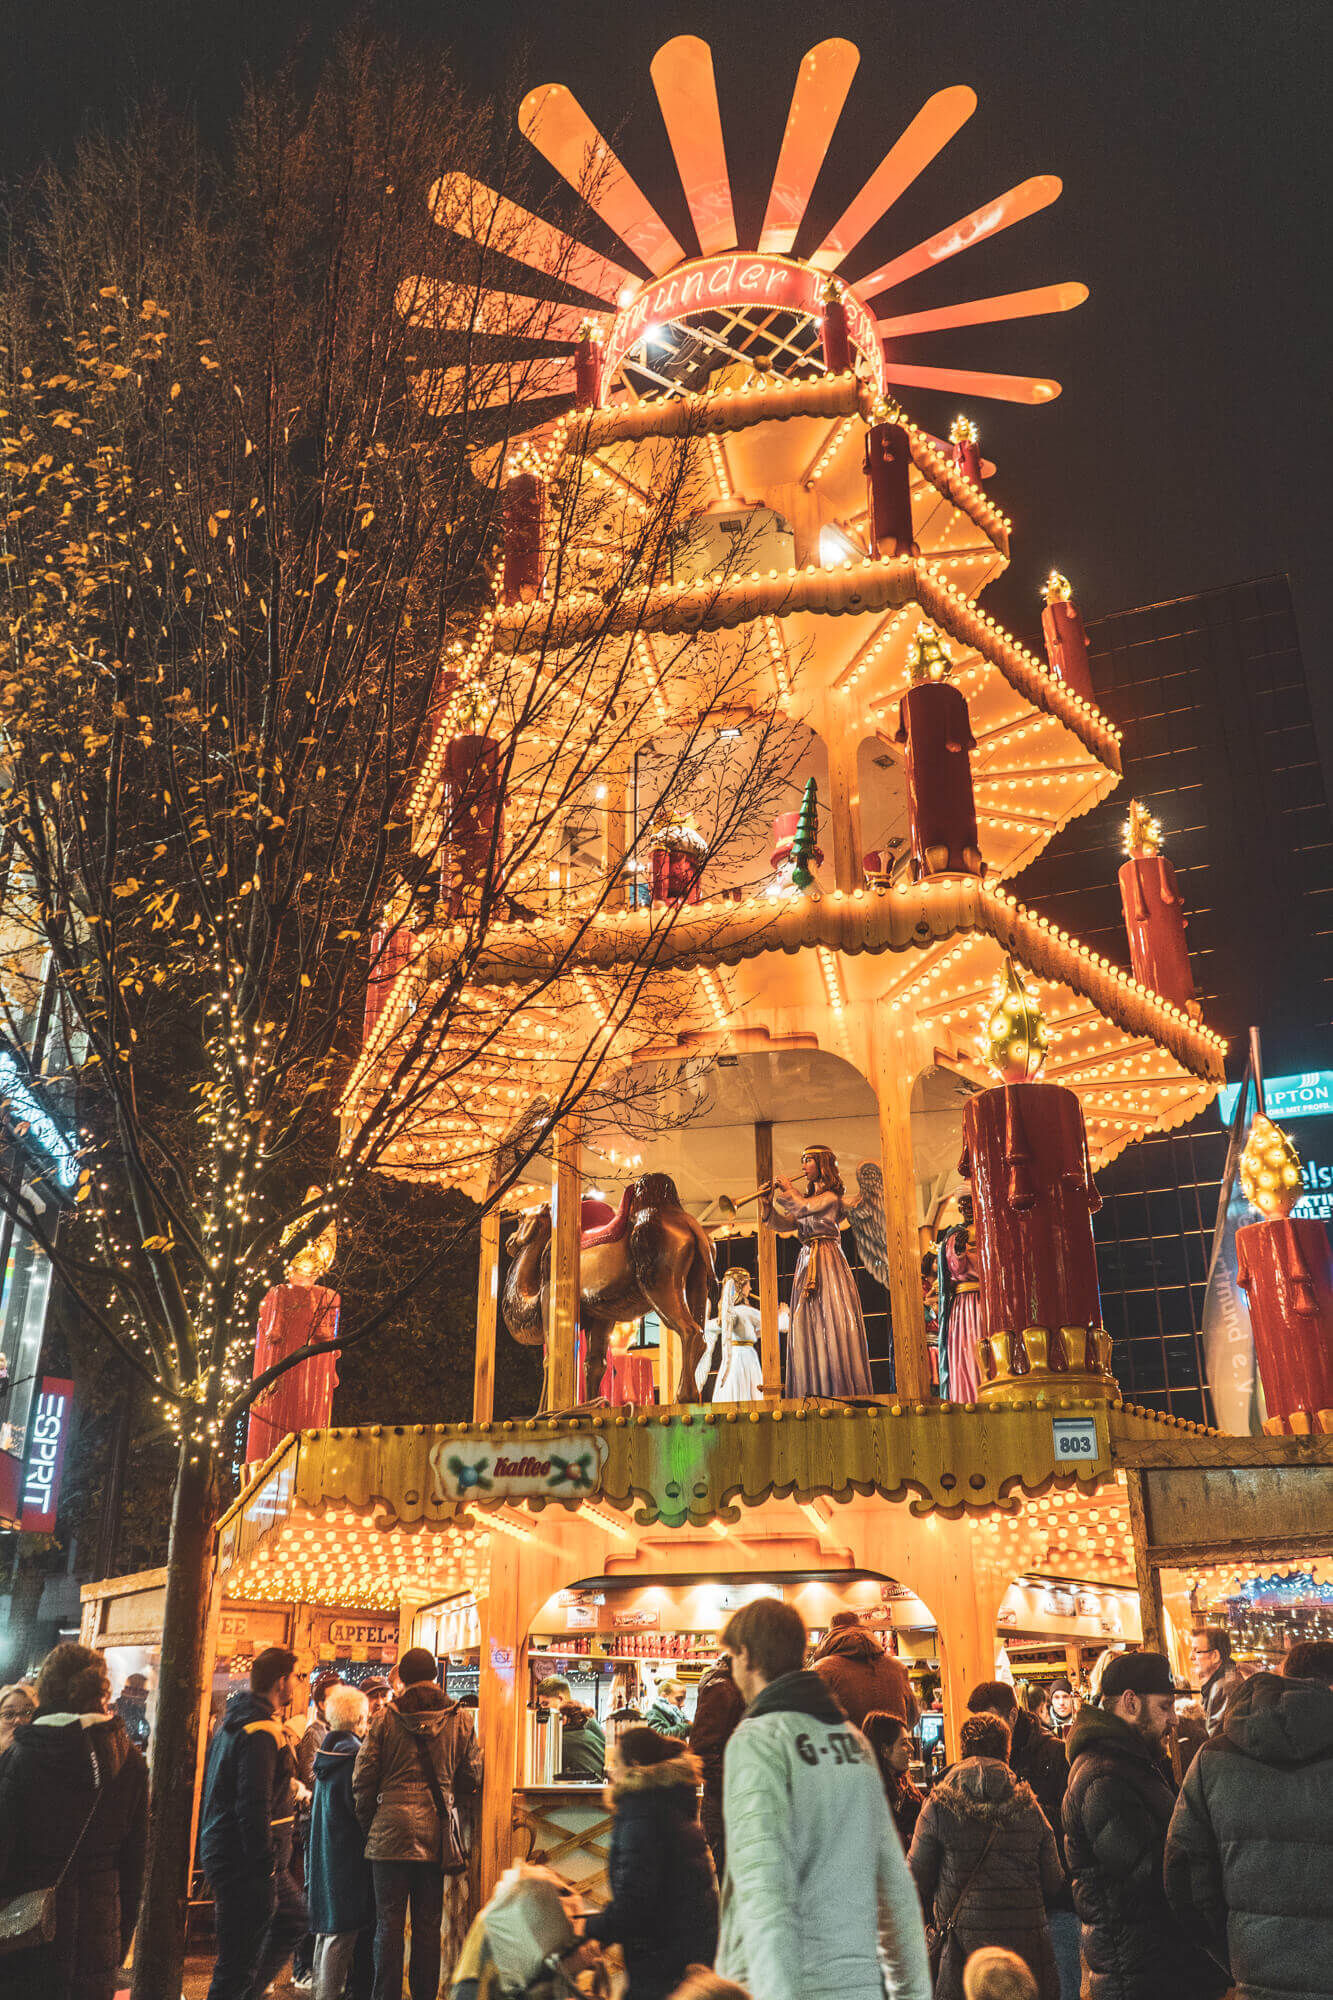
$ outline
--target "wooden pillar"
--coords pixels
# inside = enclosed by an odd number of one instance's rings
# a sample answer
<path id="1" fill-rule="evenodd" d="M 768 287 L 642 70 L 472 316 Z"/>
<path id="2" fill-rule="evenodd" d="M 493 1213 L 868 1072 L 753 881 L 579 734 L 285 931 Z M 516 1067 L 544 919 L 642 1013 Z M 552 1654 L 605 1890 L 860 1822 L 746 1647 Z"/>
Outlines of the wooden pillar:
<path id="1" fill-rule="evenodd" d="M 522 1776 L 519 1766 L 527 1696 L 526 1639 L 519 1612 L 521 1548 L 508 1535 L 492 1534 L 487 1595 L 482 1603 L 478 1719 L 485 1762 L 478 1834 L 480 1898 L 488 1899 L 511 1860 L 514 1792 Z"/>
<path id="2" fill-rule="evenodd" d="M 1144 1472 L 1126 1467 L 1124 1475 L 1140 1607 L 1143 1647 L 1148 1650 L 1166 1652 L 1164 1616 L 1160 1572 L 1150 1561 L 1150 1535 Z"/>
<path id="3" fill-rule="evenodd" d="M 484 1215 L 480 1227 L 474 1374 L 474 1398 L 473 1421 L 479 1425 L 488 1425 L 493 1421 L 498 1303 L 499 1242 L 501 1214 L 497 1206 Z"/>
<path id="4" fill-rule="evenodd" d="M 763 1393 L 767 1398 L 780 1399 L 782 1388 L 776 1231 L 761 1221 L 758 1228 L 759 1307 L 761 1316 L 761 1356 Z M 754 1127 L 756 1180 L 759 1185 L 771 1183 L 774 1173 L 772 1126 L 771 1121 L 757 1121 Z"/>
<path id="5" fill-rule="evenodd" d="M 625 905 L 625 887 L 622 870 L 628 844 L 627 826 L 630 810 L 630 756 L 626 746 L 608 756 L 604 769 L 605 800 L 602 805 L 601 849 L 603 870 L 606 882 L 605 905 L 613 910 Z"/>
<path id="6" fill-rule="evenodd" d="M 581 1117 L 577 1112 L 567 1115 L 556 1128 L 551 1261 L 550 1323 L 547 1329 L 549 1408 L 556 1412 L 572 1408 L 577 1400 L 576 1340 L 580 1304 Z"/>
<path id="7" fill-rule="evenodd" d="M 997 1620 L 1004 1589 L 975 1572 L 969 1559 L 973 1523 L 967 1520 L 947 1525 L 965 1530 L 963 1536 L 957 1536 L 959 1562 L 944 1571 L 932 1607 L 937 1618 L 945 1712 L 946 1746 L 951 1762 L 960 1756 L 960 1733 L 969 1692 L 981 1682 L 994 1678 L 997 1643 Z"/>
<path id="8" fill-rule="evenodd" d="M 910 1109 L 915 1067 L 908 1038 L 887 1028 L 881 1016 L 875 1019 L 872 1040 L 874 1059 L 872 1080 L 879 1112 L 896 1382 L 897 1395 L 910 1402 L 929 1400 L 932 1390 L 918 1247 L 917 1190 L 913 1156 Z"/>
<path id="9" fill-rule="evenodd" d="M 848 895 L 864 885 L 864 876 L 858 765 L 860 726 L 847 701 L 832 700 L 825 709 L 826 725 L 823 733 L 829 761 L 830 791 L 830 826 L 835 886 Z"/>

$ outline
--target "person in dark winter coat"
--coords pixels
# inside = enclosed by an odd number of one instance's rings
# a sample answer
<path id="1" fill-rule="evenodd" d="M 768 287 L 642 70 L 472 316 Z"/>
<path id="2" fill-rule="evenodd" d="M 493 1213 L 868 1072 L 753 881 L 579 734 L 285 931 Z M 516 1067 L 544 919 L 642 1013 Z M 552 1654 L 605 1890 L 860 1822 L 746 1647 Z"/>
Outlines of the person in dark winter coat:
<path id="1" fill-rule="evenodd" d="M 292 1834 L 296 1797 L 295 1751 L 281 1718 L 293 1698 L 296 1655 L 285 1648 L 262 1649 L 251 1666 L 249 1691 L 233 1696 L 209 1749 L 199 1827 L 198 1858 L 213 1891 L 217 1951 L 208 2000 L 249 2000 L 252 1993 L 263 1994 L 309 1929 L 305 1898 L 291 1871 Z"/>
<path id="2" fill-rule="evenodd" d="M 569 1682 L 563 1676 L 548 1676 L 539 1683 L 536 1693 L 541 1706 L 559 1714 L 563 1725 L 560 1774 L 562 1778 L 601 1781 L 605 1775 L 605 1733 L 593 1710 L 576 1701 Z"/>
<path id="3" fill-rule="evenodd" d="M 850 1721 L 860 1729 L 868 1712 L 878 1710 L 900 1715 L 910 1725 L 914 1725 L 919 1711 L 906 1668 L 862 1628 L 855 1612 L 839 1612 L 832 1618 L 830 1630 L 816 1648 L 812 1664 Z"/>
<path id="4" fill-rule="evenodd" d="M 912 1733 L 902 1718 L 880 1711 L 873 1711 L 864 1718 L 863 1732 L 875 1754 L 890 1811 L 905 1854 L 909 1850 L 925 1798 L 909 1776 L 913 1747 Z"/>
<path id="5" fill-rule="evenodd" d="M 692 1964 L 712 1964 L 718 1940 L 718 1894 L 713 1862 L 697 1816 L 697 1789 L 702 1775 L 699 1760 L 678 1743 L 644 1726 L 628 1728 L 611 1751 L 607 1798 L 615 1815 L 608 1865 L 611 1899 L 605 1907 L 587 1919 L 583 1935 L 591 1941 L 622 1946 L 628 1982 L 625 2000 L 668 2000 Z"/>
<path id="6" fill-rule="evenodd" d="M 352 1784 L 354 1764 L 369 1724 L 369 1703 L 361 1689 L 339 1685 L 328 1691 L 326 1716 L 328 1728 L 313 1761 L 313 1795 L 307 1853 L 307 1887 L 311 1930 L 316 1939 L 313 1957 L 313 2000 L 342 2000 L 345 1987 L 348 2000 L 369 2000 L 373 1978 L 374 1893 L 371 1866 L 365 1858 L 365 1838 L 356 1816 Z"/>
<path id="7" fill-rule="evenodd" d="M 1191 1633 L 1189 1644 L 1191 1673 L 1197 1682 L 1209 1736 L 1215 1736 L 1221 1730 L 1228 1702 L 1238 1687 L 1243 1684 L 1244 1677 L 1233 1660 L 1230 1636 L 1223 1628 L 1209 1628 Z"/>
<path id="8" fill-rule="evenodd" d="M 376 1908 L 374 2000 L 401 2000 L 405 1923 L 410 1902 L 412 1926 L 409 1984 L 411 2000 L 436 2000 L 440 1971 L 444 1873 L 460 1873 L 467 1865 L 455 1799 L 480 1791 L 482 1764 L 472 1712 L 446 1696 L 436 1683 L 437 1663 L 431 1652 L 417 1646 L 406 1651 L 397 1668 L 404 1692 L 375 1719 L 355 1761 L 353 1787 L 356 1816 L 366 1838 L 365 1856 L 372 1863 Z M 443 1822 L 435 1801 L 429 1770 L 446 1812 Z"/>
<path id="9" fill-rule="evenodd" d="M 120 1719 L 109 1714 L 109 1680 L 102 1655 L 76 1644 L 61 1644 L 47 1657 L 38 1676 L 38 1707 L 32 1719 L 20 1725 L 0 1764 L 0 1899 L 53 1886 L 70 1863 L 58 1892 L 56 1938 L 49 1944 L 0 1957 L 0 1993 L 7 2000 L 112 2000 L 118 1969 L 131 1943 L 143 1877 L 148 1807 L 147 1767 Z"/>
<path id="10" fill-rule="evenodd" d="M 930 1794 L 921 1812 L 908 1859 L 928 1921 L 951 1930 L 939 1961 L 934 2000 L 963 2000 L 963 1968 L 972 1951 L 993 1945 L 1011 1950 L 1025 1961 L 1037 1984 L 1039 2000 L 1059 2000 L 1059 1981 L 1046 1918 L 1046 1903 L 1058 1894 L 1064 1882 L 1051 1830 L 1030 1788 L 1015 1778 L 1007 1763 L 1009 1732 L 997 1717 L 969 1716 L 961 1731 L 962 1756 Z"/>
<path id="11" fill-rule="evenodd" d="M 1281 2000 L 1333 1992 L 1333 1690 L 1326 1684 L 1263 1673 L 1246 1680 L 1231 1698 L 1222 1733 L 1199 1754 L 1184 1781 L 1167 1834 L 1164 1886 L 1173 1911 L 1197 1939 L 1229 1967 L 1239 2000 Z"/>
<path id="12" fill-rule="evenodd" d="M 703 1777 L 701 1819 L 720 1882 L 725 1866 L 725 1844 L 723 1814 L 723 1760 L 727 1742 L 745 1712 L 745 1704 L 732 1675 L 730 1657 L 725 1652 L 697 1685 L 694 1719 L 689 1732 L 689 1749 L 701 1762 Z"/>
<path id="13" fill-rule="evenodd" d="M 1009 1761 L 1015 1776 L 1029 1785 L 1052 1829 L 1064 1880 L 1060 1893 L 1048 1900 L 1048 1921 L 1061 1984 L 1061 2000 L 1078 2000 L 1081 1982 L 1080 1927 L 1067 1874 L 1063 1825 L 1063 1804 L 1068 1782 L 1068 1760 L 1065 1746 L 1045 1723 L 1039 1706 L 1021 1705 L 1013 1722 Z"/>
<path id="14" fill-rule="evenodd" d="M 1175 1692 L 1164 1654 L 1136 1650 L 1111 1659 L 1102 1678 L 1098 1704 L 1081 1708 L 1067 1745 L 1070 1773 L 1064 1808 L 1065 1852 L 1081 1926 L 1090 2000 L 1217 2000 L 1229 1983 L 1213 1961 L 1189 1939 L 1167 1903 L 1163 1882 L 1164 1849 L 1176 1793 L 1163 1753 Z"/>

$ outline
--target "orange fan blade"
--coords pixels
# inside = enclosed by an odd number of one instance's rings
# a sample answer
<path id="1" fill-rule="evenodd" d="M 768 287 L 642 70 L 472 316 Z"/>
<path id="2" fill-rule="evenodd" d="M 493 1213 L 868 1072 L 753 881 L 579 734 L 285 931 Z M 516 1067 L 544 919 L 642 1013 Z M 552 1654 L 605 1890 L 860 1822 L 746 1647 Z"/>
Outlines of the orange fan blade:
<path id="1" fill-rule="evenodd" d="M 929 388 L 1003 401 L 1038 404 L 1052 401 L 1061 394 L 1061 384 L 1048 379 L 901 364 L 885 358 L 885 375 L 889 382 L 904 386 Z"/>
<path id="2" fill-rule="evenodd" d="M 816 45 L 801 60 L 758 246 L 760 253 L 789 254 L 860 60 L 858 48 L 848 40 L 833 38 Z"/>
<path id="3" fill-rule="evenodd" d="M 1087 286 L 1077 282 L 1068 282 L 967 302 L 878 321 L 881 336 L 893 337 L 1069 311 L 1083 303 L 1089 295 Z"/>
<path id="4" fill-rule="evenodd" d="M 811 262 L 824 270 L 834 270 L 953 137 L 972 114 L 978 102 L 975 92 L 967 86 L 955 86 L 937 93 L 926 102 L 812 256 Z"/>
<path id="5" fill-rule="evenodd" d="M 611 316 L 587 311 L 580 307 L 492 289 L 478 290 L 469 285 L 445 284 L 423 276 L 402 281 L 395 300 L 399 314 L 411 324 L 439 331 L 468 331 L 517 339 L 578 342 L 584 322 L 594 321 L 608 327 Z"/>
<path id="6" fill-rule="evenodd" d="M 736 246 L 737 238 L 711 49 L 699 37 L 678 36 L 659 48 L 649 68 L 702 253 L 708 257 Z"/>
<path id="7" fill-rule="evenodd" d="M 573 361 L 551 359 L 504 365 L 473 364 L 471 368 L 455 367 L 424 370 L 411 379 L 418 401 L 435 416 L 444 417 L 461 413 L 465 406 L 474 408 L 516 405 L 573 392 L 576 383 Z"/>
<path id="8" fill-rule="evenodd" d="M 466 174 L 454 174 L 443 177 L 431 190 L 427 200 L 434 220 L 448 230 L 613 304 L 619 291 L 627 284 L 637 290 L 642 281 L 622 265 L 604 257 Z"/>
<path id="9" fill-rule="evenodd" d="M 569 89 L 554 83 L 530 92 L 519 107 L 517 123 L 529 140 L 651 272 L 659 275 L 684 259 L 685 252 Z"/>
<path id="10" fill-rule="evenodd" d="M 1058 176 L 1036 176 L 1013 188 L 857 282 L 854 287 L 861 298 L 867 299 L 965 250 L 1041 210 L 1057 199 L 1063 188 Z"/>

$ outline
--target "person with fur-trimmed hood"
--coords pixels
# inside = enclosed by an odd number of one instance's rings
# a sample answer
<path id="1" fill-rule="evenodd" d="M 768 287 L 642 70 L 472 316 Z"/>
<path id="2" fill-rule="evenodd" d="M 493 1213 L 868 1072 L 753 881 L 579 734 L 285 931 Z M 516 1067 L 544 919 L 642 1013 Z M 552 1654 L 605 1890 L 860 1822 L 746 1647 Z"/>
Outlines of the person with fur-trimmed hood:
<path id="1" fill-rule="evenodd" d="M 677 1987 L 691 1964 L 711 1964 L 718 1944 L 718 1899 L 713 1863 L 696 1811 L 701 1762 L 678 1743 L 645 1726 L 627 1728 L 609 1753 L 607 1799 L 615 1816 L 608 1865 L 611 1900 L 587 1919 L 583 1934 L 588 1940 L 622 1947 L 628 1979 L 625 2000 L 665 2000 Z"/>
<path id="2" fill-rule="evenodd" d="M 936 1977 L 935 2000 L 963 2000 L 963 1969 L 971 1952 L 994 1945 L 1016 1953 L 1031 1970 L 1041 2000 L 1059 2000 L 1060 1984 L 1046 1914 L 1047 1904 L 1059 1896 L 1065 1885 L 1052 1831 L 1030 1786 L 1015 1777 L 1007 1762 L 1011 1742 L 1006 1724 L 993 1714 L 973 1714 L 962 1724 L 961 1757 L 930 1794 L 919 1818 L 908 1859 L 928 1922 L 947 1934 Z"/>

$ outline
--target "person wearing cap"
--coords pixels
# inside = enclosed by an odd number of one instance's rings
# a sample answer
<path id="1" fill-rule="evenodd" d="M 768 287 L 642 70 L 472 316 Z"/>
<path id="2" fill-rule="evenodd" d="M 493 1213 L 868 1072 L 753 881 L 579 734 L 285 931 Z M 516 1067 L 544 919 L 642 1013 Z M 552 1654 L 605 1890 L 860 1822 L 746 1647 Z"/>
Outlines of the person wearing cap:
<path id="1" fill-rule="evenodd" d="M 372 1866 L 376 1907 L 374 2000 L 401 2000 L 404 1958 L 404 1928 L 410 1904 L 412 1936 L 408 1981 L 411 2000 L 436 2000 L 440 1976 L 444 1875 L 464 1873 L 468 1862 L 455 1798 L 472 1796 L 481 1789 L 482 1761 L 471 1712 L 446 1696 L 437 1683 L 437 1660 L 429 1650 L 416 1646 L 403 1654 L 396 1672 L 403 1692 L 376 1717 L 355 1760 L 352 1787 L 356 1817 L 366 1837 L 365 1855 Z"/>
<path id="2" fill-rule="evenodd" d="M 376 1675 L 368 1678 L 360 1684 L 369 1704 L 369 1714 L 371 1722 L 382 1711 L 393 1695 L 392 1685 L 388 1678 L 382 1675 Z"/>
<path id="3" fill-rule="evenodd" d="M 1333 1689 L 1323 1676 L 1295 1677 L 1291 1670 L 1295 1648 L 1280 1676 L 1265 1672 L 1243 1680 L 1228 1704 L 1221 1734 L 1201 1750 L 1184 1780 L 1168 1832 L 1164 1883 L 1171 1907 L 1192 1935 L 1227 1965 L 1241 2000 L 1281 2000 L 1333 1992 Z"/>
<path id="4" fill-rule="evenodd" d="M 1176 1691 L 1165 1655 L 1138 1649 L 1109 1658 L 1102 1675 L 1097 1703 L 1082 1707 L 1068 1741 L 1070 1774 L 1063 1810 L 1066 1858 L 1081 1926 L 1083 1954 L 1088 1970 L 1087 2000 L 1219 2000 L 1230 1982 L 1217 1963 L 1190 1938 L 1168 1904 L 1163 1881 L 1164 1850 L 1177 1794 L 1164 1755 Z"/>

